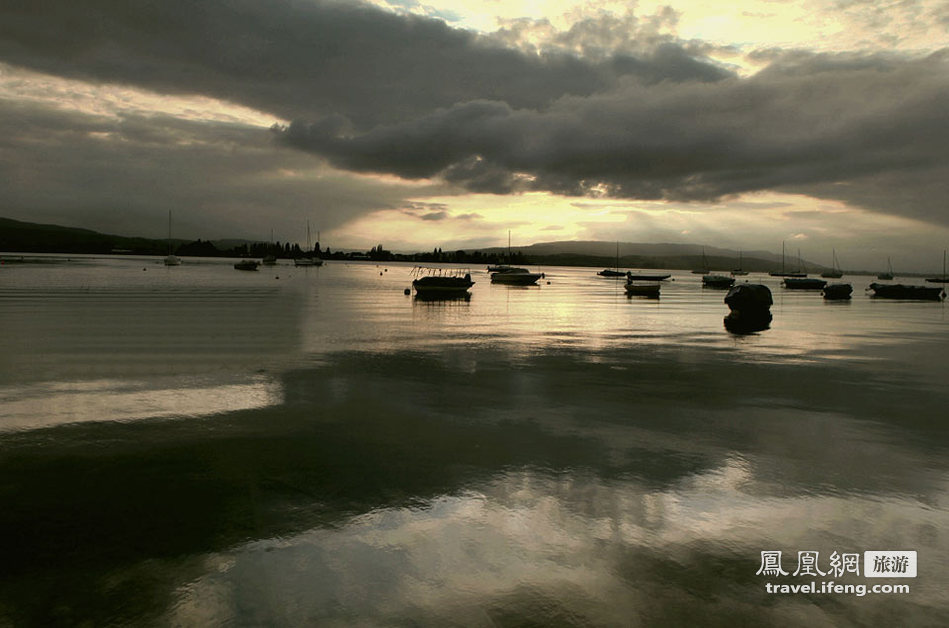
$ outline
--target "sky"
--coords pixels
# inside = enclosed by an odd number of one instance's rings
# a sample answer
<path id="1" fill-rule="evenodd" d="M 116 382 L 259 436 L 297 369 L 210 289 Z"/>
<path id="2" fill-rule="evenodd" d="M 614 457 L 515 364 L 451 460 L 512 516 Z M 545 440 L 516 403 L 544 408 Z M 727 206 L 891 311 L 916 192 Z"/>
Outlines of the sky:
<path id="1" fill-rule="evenodd" d="M 128 235 L 167 237 L 169 210 L 175 238 L 244 238 L 304 242 L 307 222 L 332 249 L 449 250 L 506 245 L 509 229 L 514 245 L 566 240 L 690 243 L 738 249 L 780 251 L 783 242 L 809 260 L 829 265 L 833 249 L 846 269 L 882 269 L 890 257 L 895 271 L 940 271 L 949 233 L 949 8 L 945 0 L 768 0 L 637 2 L 553 0 L 463 0 L 344 2 L 316 0 L 46 0 L 8 0 L 0 5 L 0 216 Z"/>

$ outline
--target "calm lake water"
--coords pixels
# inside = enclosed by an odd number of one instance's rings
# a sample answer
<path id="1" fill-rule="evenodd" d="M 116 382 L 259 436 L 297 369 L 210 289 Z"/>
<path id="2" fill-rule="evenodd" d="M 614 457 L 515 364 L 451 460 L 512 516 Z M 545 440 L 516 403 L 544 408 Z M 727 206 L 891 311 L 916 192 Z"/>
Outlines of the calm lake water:
<path id="1" fill-rule="evenodd" d="M 854 300 L 829 304 L 814 292 L 785 292 L 774 277 L 749 275 L 775 293 L 771 329 L 739 337 L 724 330 L 724 292 L 701 288 L 700 277 L 678 271 L 657 300 L 625 297 L 621 282 L 595 276 L 596 269 L 547 268 L 543 285 L 527 288 L 494 285 L 479 267 L 469 301 L 424 302 L 405 295 L 411 265 L 331 262 L 316 270 L 283 265 L 253 273 L 234 271 L 232 261 L 187 259 L 181 267 L 164 268 L 157 259 L 57 258 L 0 267 L 0 625 L 467 626 L 811 626 L 949 625 L 949 436 L 946 429 L 949 371 L 949 315 L 945 303 L 878 301 L 862 293 L 871 278 L 853 276 Z M 894 579 L 832 572 L 831 557 L 873 550 L 917 551 L 918 577 Z M 830 582 L 854 585 L 849 592 L 769 594 L 766 586 Z M 784 576 L 760 575 L 764 552 L 781 551 Z M 909 584 L 909 593 L 856 593 L 858 586 Z M 797 552 L 818 552 L 815 577 Z"/>

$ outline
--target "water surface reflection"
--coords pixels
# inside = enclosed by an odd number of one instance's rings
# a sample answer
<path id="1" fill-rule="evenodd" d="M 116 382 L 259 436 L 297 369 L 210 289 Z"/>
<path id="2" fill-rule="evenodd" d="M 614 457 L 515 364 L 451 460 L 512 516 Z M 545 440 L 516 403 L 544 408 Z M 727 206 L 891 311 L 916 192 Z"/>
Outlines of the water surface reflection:
<path id="1" fill-rule="evenodd" d="M 735 363 L 711 349 L 605 352 L 598 362 L 571 350 L 512 356 L 489 347 L 428 352 L 340 353 L 321 366 L 294 369 L 280 376 L 281 403 L 185 420 L 79 424 L 5 434 L 0 468 L 7 507 L 0 515 L 0 550 L 6 558 L 0 606 L 14 624 L 85 618 L 97 623 L 150 619 L 185 624 L 417 623 L 518 624 L 526 622 L 586 624 L 728 623 L 785 625 L 817 616 L 831 622 L 878 623 L 898 611 L 908 622 L 946 618 L 944 576 L 946 511 L 945 432 L 938 424 L 948 393 L 931 391 L 911 415 L 881 387 L 888 370 L 872 361 L 848 365 Z M 761 549 L 861 551 L 871 547 L 912 547 L 928 558 L 912 597 L 768 599 L 755 572 Z M 683 395 L 684 381 L 704 394 Z M 927 390 L 904 386 L 907 395 Z"/>

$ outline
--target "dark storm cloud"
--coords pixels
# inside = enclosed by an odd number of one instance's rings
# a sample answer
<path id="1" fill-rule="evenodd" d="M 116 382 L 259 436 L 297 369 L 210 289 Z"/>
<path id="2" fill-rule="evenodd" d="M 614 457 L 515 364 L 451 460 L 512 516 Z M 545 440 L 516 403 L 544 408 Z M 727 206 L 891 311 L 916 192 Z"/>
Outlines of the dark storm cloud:
<path id="1" fill-rule="evenodd" d="M 404 190 L 321 169 L 312 157 L 275 146 L 268 130 L 234 124 L 195 122 L 160 116 L 93 116 L 0 99 L 0 215 L 21 220 L 80 226 L 110 233 L 163 237 L 166 232 L 166 211 L 175 211 L 175 236 L 185 238 L 249 237 L 265 239 L 273 228 L 278 239 L 302 241 L 306 216 L 312 216 L 316 228 L 329 229 L 370 211 L 404 204 Z"/>
<path id="2" fill-rule="evenodd" d="M 932 220 L 949 221 L 943 206 L 949 174 L 949 126 L 944 123 L 949 104 L 947 54 L 936 54 L 924 59 L 908 60 L 891 57 L 807 56 L 776 63 L 753 78 L 706 82 L 622 83 L 615 89 L 584 97 L 566 96 L 544 110 L 519 109 L 497 100 L 469 102 L 359 134 L 331 134 L 320 125 L 296 122 L 283 132 L 286 142 L 325 156 L 340 167 L 360 171 L 389 172 L 408 178 L 443 177 L 475 191 L 502 193 L 530 189 L 577 195 L 592 194 L 641 199 L 710 200 L 744 192 L 769 189 L 796 191 L 858 202 L 864 206 Z"/>
<path id="3" fill-rule="evenodd" d="M 92 2 L 11 0 L 0 5 L 0 61 L 68 78 L 142 86 L 163 93 L 207 95 L 247 105 L 295 122 L 275 132 L 283 143 L 323 157 L 339 168 L 368 173 L 391 173 L 407 179 L 444 181 L 474 192 L 511 193 L 537 189 L 570 195 L 705 201 L 756 190 L 780 190 L 845 200 L 870 208 L 936 221 L 949 222 L 944 206 L 949 178 L 945 116 L 949 103 L 949 76 L 945 52 L 922 59 L 877 55 L 814 55 L 802 52 L 764 51 L 770 67 L 751 78 L 742 79 L 700 58 L 701 43 L 683 45 L 660 33 L 676 20 L 674 13 L 659 15 L 653 22 L 589 20 L 549 39 L 551 45 L 525 52 L 515 28 L 487 37 L 452 28 L 437 20 L 393 14 L 359 4 L 300 0 L 165 0 L 96 0 Z M 154 177 L 157 195 L 182 174 L 172 143 L 163 144 L 161 135 L 177 132 L 174 125 L 128 120 L 123 131 L 139 149 L 157 146 L 153 164 L 136 177 Z M 197 164 L 238 183 L 253 177 L 251 167 L 239 158 Z M 93 141 L 82 135 L 71 147 L 61 135 L 63 152 L 75 151 L 77 158 L 60 157 L 82 173 L 90 167 L 79 158 Z M 63 170 L 59 178 L 83 178 Z M 245 206 L 259 199 L 251 192 Z M 295 159 L 283 154 L 275 162 Z"/>
<path id="4" fill-rule="evenodd" d="M 241 103 L 285 118 L 327 119 L 337 113 L 359 128 L 402 119 L 474 99 L 499 100 L 518 108 L 541 108 L 564 94 L 589 94 L 607 87 L 622 75 L 638 76 L 644 80 L 719 80 L 727 74 L 711 64 L 696 61 L 670 44 L 642 57 L 622 56 L 595 64 L 567 54 L 527 55 L 432 19 L 396 15 L 355 3 L 294 0 L 263 2 L 256 0 L 99 0 L 94 2 L 14 0 L 0 6 L 0 59 L 9 63 L 71 78 L 134 84 L 164 92 L 205 94 Z"/>

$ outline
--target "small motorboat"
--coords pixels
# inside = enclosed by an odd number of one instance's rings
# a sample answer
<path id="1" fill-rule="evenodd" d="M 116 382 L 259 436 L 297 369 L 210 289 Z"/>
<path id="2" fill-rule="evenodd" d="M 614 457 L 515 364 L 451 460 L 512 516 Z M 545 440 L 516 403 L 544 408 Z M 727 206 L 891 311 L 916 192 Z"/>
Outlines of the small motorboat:
<path id="1" fill-rule="evenodd" d="M 492 283 L 523 286 L 537 284 L 535 283 L 545 275 L 542 273 L 533 273 L 523 268 L 510 267 L 490 274 L 490 278 Z"/>
<path id="2" fill-rule="evenodd" d="M 661 284 L 657 281 L 648 281 L 632 280 L 625 283 L 625 289 L 627 296 L 643 296 L 651 298 L 659 298 L 660 294 Z"/>
<path id="3" fill-rule="evenodd" d="M 661 274 L 639 273 L 633 273 L 627 270 L 626 276 L 627 282 L 636 281 L 651 281 L 653 282 L 667 280 L 672 274 Z"/>
<path id="4" fill-rule="evenodd" d="M 800 278 L 788 277 L 783 280 L 783 284 L 786 289 L 803 290 L 820 290 L 824 288 L 827 283 L 826 280 L 814 278 Z"/>
<path id="5" fill-rule="evenodd" d="M 319 258 L 311 257 L 303 257 L 294 259 L 294 265 L 298 267 L 303 267 L 322 266 L 323 260 Z"/>
<path id="6" fill-rule="evenodd" d="M 848 283 L 836 283 L 832 284 L 829 284 L 823 288 L 822 295 L 825 300 L 847 300 L 851 299 L 852 291 L 852 286 Z"/>
<path id="7" fill-rule="evenodd" d="M 249 271 L 258 271 L 259 262 L 255 260 L 245 259 L 247 260 L 241 260 L 234 264 L 234 268 L 238 270 Z"/>
<path id="8" fill-rule="evenodd" d="M 941 300 L 945 298 L 945 290 L 941 287 L 917 286 L 913 285 L 895 284 L 882 284 L 874 282 L 868 286 L 868 290 L 874 291 L 872 296 L 879 298 L 906 300 Z"/>
<path id="9" fill-rule="evenodd" d="M 725 289 L 732 287 L 735 281 L 734 277 L 715 274 L 710 274 L 702 277 L 702 283 L 703 287 Z"/>
<path id="10" fill-rule="evenodd" d="M 450 298 L 460 296 L 466 293 L 475 282 L 471 279 L 470 272 L 466 269 L 436 268 L 416 267 L 412 272 L 414 278 L 412 285 L 418 296 L 427 297 L 443 297 Z"/>

